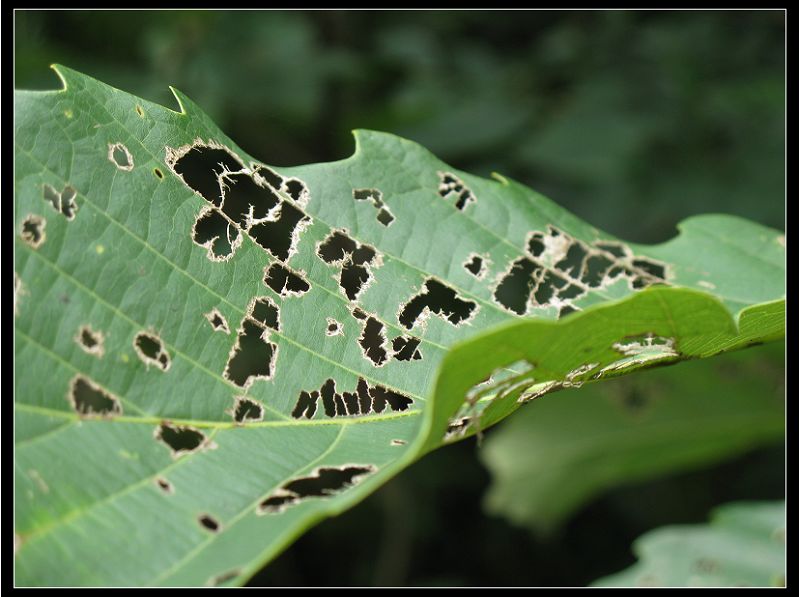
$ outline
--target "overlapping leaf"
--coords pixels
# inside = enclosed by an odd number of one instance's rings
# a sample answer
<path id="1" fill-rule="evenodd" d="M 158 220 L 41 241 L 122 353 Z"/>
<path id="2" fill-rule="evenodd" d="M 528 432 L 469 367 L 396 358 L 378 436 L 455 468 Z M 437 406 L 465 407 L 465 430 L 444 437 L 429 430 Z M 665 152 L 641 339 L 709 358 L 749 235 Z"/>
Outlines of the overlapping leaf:
<path id="1" fill-rule="evenodd" d="M 763 445 L 781 442 L 785 434 L 783 349 L 774 343 L 765 346 L 699 361 L 687 362 L 676 368 L 661 368 L 576 389 L 566 390 L 531 404 L 487 437 L 479 456 L 493 477 L 485 501 L 486 510 L 539 533 L 552 532 L 592 498 L 612 488 L 686 470 L 697 469 Z"/>
<path id="2" fill-rule="evenodd" d="M 499 175 L 494 182 L 454 170 L 415 144 L 386 134 L 359 131 L 354 156 L 340 162 L 272 169 L 248 157 L 189 100 L 175 91 L 182 111 L 170 111 L 58 66 L 64 90 L 16 94 L 15 247 L 15 300 L 16 580 L 23 585 L 183 585 L 240 583 L 316 521 L 350 507 L 427 450 L 496 422 L 529 399 L 558 387 L 619 375 L 644 366 L 703 356 L 779 337 L 784 333 L 784 239 L 775 231 L 728 216 L 687 219 L 675 240 L 656 247 L 633 246 L 604 235 L 532 191 Z"/>

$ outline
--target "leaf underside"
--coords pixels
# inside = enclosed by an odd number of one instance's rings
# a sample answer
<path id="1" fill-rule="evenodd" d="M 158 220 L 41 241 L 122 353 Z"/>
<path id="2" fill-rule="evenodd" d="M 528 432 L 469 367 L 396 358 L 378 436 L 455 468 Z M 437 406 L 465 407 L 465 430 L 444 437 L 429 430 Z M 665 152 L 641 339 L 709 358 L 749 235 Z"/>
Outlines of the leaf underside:
<path id="1" fill-rule="evenodd" d="M 540 534 L 550 533 L 598 494 L 613 488 L 707 466 L 763 446 L 784 441 L 785 421 L 784 348 L 775 342 L 764 346 L 682 364 L 679 368 L 656 368 L 632 375 L 565 391 L 526 407 L 486 438 L 478 455 L 493 478 L 485 499 L 485 510 Z"/>
<path id="2" fill-rule="evenodd" d="M 453 169 L 416 144 L 387 134 L 357 130 L 354 156 L 342 161 L 291 168 L 270 168 L 253 160 L 221 132 L 189 99 L 174 90 L 181 112 L 166 109 L 59 66 L 63 90 L 15 93 L 15 158 L 15 572 L 18 585 L 239 585 L 315 522 L 349 508 L 427 451 L 493 424 L 527 401 L 551 391 L 682 359 L 703 357 L 784 336 L 784 238 L 778 232 L 734 217 L 709 215 L 685 220 L 676 239 L 658 246 L 630 245 L 594 229 L 535 192 L 500 175 L 490 181 Z"/>

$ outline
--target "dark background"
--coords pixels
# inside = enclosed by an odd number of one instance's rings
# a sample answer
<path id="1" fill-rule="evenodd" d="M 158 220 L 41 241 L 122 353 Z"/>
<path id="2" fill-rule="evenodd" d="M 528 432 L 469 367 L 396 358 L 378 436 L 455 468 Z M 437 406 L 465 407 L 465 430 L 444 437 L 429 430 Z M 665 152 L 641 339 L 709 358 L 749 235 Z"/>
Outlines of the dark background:
<path id="1" fill-rule="evenodd" d="M 198 103 L 241 148 L 265 163 L 280 166 L 341 159 L 353 151 L 351 128 L 372 128 L 417 140 L 454 167 L 486 176 L 495 170 L 538 190 L 596 226 L 633 242 L 663 242 L 674 235 L 676 222 L 696 213 L 719 212 L 736 214 L 776 228 L 784 229 L 785 16 L 782 11 L 381 11 L 150 12 L 19 11 L 15 13 L 15 87 L 48 89 L 59 86 L 48 64 L 58 62 L 134 94 L 174 107 L 168 84 L 177 87 Z M 491 479 L 476 458 L 477 445 L 470 439 L 427 456 L 354 509 L 313 529 L 251 581 L 255 585 L 581 585 L 631 564 L 630 542 L 645 530 L 667 523 L 704 522 L 712 506 L 734 499 L 784 496 L 783 447 L 762 450 L 714 468 L 615 490 L 594 501 L 551 538 L 542 539 L 481 512 L 480 500 Z"/>

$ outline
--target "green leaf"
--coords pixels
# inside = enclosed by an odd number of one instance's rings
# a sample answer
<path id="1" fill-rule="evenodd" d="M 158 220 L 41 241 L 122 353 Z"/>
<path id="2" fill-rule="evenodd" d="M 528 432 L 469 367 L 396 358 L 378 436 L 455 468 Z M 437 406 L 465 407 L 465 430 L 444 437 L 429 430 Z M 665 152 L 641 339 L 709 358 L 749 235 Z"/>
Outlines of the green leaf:
<path id="1" fill-rule="evenodd" d="M 417 145 L 390 135 L 358 130 L 354 156 L 338 162 L 270 170 L 236 147 L 190 100 L 175 90 L 179 113 L 137 98 L 63 67 L 57 67 L 64 90 L 16 93 L 15 247 L 16 581 L 22 585 L 165 585 L 240 584 L 317 521 L 349 508 L 428 450 L 489 425 L 518 408 L 521 393 L 618 375 L 651 365 L 714 354 L 784 335 L 784 241 L 778 232 L 733 217 L 709 216 L 687 220 L 674 240 L 654 248 L 627 244 L 601 233 L 520 184 L 505 179 L 485 180 L 451 168 Z"/>
<path id="2" fill-rule="evenodd" d="M 640 561 L 624 571 L 596 581 L 593 586 L 617 587 L 665 586 L 670 587 L 784 587 L 786 581 L 785 540 L 785 502 L 742 502 L 722 506 L 713 513 L 710 524 L 665 527 L 650 532 L 637 539 L 633 548 Z"/>
<path id="3" fill-rule="evenodd" d="M 784 352 L 780 345 L 773 344 L 749 351 L 727 354 L 708 360 L 689 362 L 677 368 L 655 369 L 633 376 L 570 390 L 536 401 L 486 438 L 480 457 L 492 475 L 492 483 L 484 501 L 487 511 L 539 532 L 550 532 L 598 493 L 621 484 L 641 481 L 714 463 L 764 444 L 781 441 L 784 434 Z"/>

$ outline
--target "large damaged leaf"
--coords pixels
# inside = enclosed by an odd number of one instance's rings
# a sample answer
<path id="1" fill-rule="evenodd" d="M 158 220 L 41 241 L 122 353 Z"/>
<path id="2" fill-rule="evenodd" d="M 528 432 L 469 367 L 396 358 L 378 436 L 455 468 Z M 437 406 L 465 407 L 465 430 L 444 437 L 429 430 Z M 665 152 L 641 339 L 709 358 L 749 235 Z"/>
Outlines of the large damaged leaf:
<path id="1" fill-rule="evenodd" d="M 776 231 L 733 217 L 707 216 L 686 220 L 674 240 L 658 246 L 635 246 L 600 232 L 526 187 L 500 176 L 488 181 L 451 168 L 414 143 L 383 133 L 357 131 L 354 156 L 338 162 L 287 168 L 268 168 L 239 149 L 191 101 L 175 90 L 179 113 L 145 101 L 59 66 L 63 90 L 16 93 L 15 248 L 15 570 L 20 585 L 214 585 L 242 583 L 312 524 L 347 509 L 427 451 L 495 423 L 523 403 L 552 390 L 625 374 L 642 367 L 701 357 L 784 336 L 784 238 Z"/>

